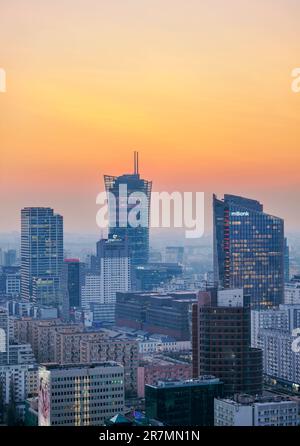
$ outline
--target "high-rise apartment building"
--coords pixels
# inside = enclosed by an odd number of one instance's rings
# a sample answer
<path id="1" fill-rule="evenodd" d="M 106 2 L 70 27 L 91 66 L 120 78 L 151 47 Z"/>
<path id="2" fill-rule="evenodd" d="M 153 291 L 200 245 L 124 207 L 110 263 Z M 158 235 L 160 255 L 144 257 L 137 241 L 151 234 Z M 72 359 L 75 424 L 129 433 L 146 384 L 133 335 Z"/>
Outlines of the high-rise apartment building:
<path id="1" fill-rule="evenodd" d="M 150 211 L 150 206 L 152 182 L 145 180 L 140 177 L 139 170 L 138 153 L 134 152 L 134 174 L 125 174 L 117 177 L 105 175 L 104 178 L 106 192 L 109 193 L 108 199 L 109 215 L 109 239 L 115 235 L 123 240 L 127 240 L 129 251 L 133 265 L 142 265 L 147 263 L 149 258 L 149 233 Z M 136 198 L 141 200 L 139 204 L 140 210 L 140 214 L 136 218 L 140 220 L 140 224 L 136 225 L 130 224 L 129 217 L 130 213 L 137 203 L 128 203 L 128 199 L 131 194 L 135 194 Z"/>
<path id="2" fill-rule="evenodd" d="M 66 365 L 48 364 L 40 367 L 39 374 L 38 413 L 39 426 L 98 426 L 103 425 L 106 419 L 124 411 L 124 374 L 123 367 L 116 363 L 110 362 L 105 363 L 83 364 Z"/>
<path id="3" fill-rule="evenodd" d="M 284 221 L 277 217 L 264 213 L 262 204 L 255 200 L 232 195 L 224 195 L 224 199 L 220 200 L 214 195 L 213 199 L 214 239 L 214 267 L 215 281 L 225 288 L 243 288 L 245 299 L 248 299 L 252 306 L 259 307 L 267 307 L 283 303 L 284 269 Z"/>
<path id="4" fill-rule="evenodd" d="M 54 213 L 53 209 L 40 207 L 28 207 L 21 210 L 21 294 L 22 298 L 42 304 L 50 305 L 59 303 L 59 281 L 63 260 L 63 217 Z"/>
<path id="5" fill-rule="evenodd" d="M 206 291 L 200 291 L 198 303 L 193 305 L 192 334 L 193 366 L 193 378 L 203 375 L 214 375 L 224 382 L 224 395 L 232 395 L 239 393 L 260 394 L 262 390 L 262 350 L 250 348 L 250 311 L 248 307 L 244 306 L 243 289 L 231 289 L 219 291 L 214 289 Z"/>

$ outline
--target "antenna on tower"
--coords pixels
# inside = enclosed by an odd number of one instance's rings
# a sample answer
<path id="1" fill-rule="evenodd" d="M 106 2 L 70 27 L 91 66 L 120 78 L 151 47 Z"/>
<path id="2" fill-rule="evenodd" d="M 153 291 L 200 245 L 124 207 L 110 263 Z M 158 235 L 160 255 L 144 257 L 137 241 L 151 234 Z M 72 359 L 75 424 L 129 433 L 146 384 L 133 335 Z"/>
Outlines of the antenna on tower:
<path id="1" fill-rule="evenodd" d="M 140 153 L 136 152 L 136 173 L 139 174 L 139 154 Z"/>
<path id="2" fill-rule="evenodd" d="M 136 151 L 134 151 L 134 174 L 138 173 L 137 172 L 137 160 L 136 157 L 137 159 L 136 155 Z"/>

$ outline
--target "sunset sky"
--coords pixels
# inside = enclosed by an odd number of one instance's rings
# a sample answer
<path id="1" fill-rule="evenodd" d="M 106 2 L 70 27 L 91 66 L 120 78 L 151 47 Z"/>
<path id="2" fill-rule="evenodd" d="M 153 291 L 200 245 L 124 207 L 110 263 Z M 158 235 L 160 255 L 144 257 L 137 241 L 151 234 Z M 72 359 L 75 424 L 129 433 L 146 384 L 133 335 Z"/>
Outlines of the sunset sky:
<path id="1" fill-rule="evenodd" d="M 140 152 L 141 174 L 148 179 L 153 179 L 153 190 L 205 191 L 209 203 L 212 193 L 234 193 L 258 199 L 264 203 L 266 211 L 285 218 L 288 231 L 300 230 L 300 95 L 291 91 L 291 70 L 300 66 L 300 0 L 4 0 L 0 0 L 0 66 L 7 72 L 7 92 L 0 95 L 0 233 L 19 229 L 20 209 L 25 206 L 51 206 L 65 217 L 65 229 L 69 232 L 96 232 L 96 196 L 103 188 L 103 174 L 120 174 L 132 171 L 133 149 Z"/>

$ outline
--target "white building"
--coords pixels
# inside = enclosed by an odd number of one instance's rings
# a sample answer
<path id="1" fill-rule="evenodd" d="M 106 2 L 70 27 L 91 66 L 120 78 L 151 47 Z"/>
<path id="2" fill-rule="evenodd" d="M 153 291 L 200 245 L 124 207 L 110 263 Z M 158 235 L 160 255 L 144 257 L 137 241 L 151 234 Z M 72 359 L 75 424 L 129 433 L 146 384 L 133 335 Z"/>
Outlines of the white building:
<path id="1" fill-rule="evenodd" d="M 247 395 L 239 395 L 235 400 L 229 399 L 215 399 L 214 406 L 214 422 L 215 426 L 297 426 L 299 423 L 298 408 L 298 403 L 287 398 L 279 397 L 264 397 L 256 399 Z"/>
<path id="2" fill-rule="evenodd" d="M 279 305 L 279 308 L 275 308 L 267 310 L 251 310 L 251 346 L 255 348 L 261 348 L 260 331 L 265 329 L 272 330 L 276 330 L 287 333 L 291 333 L 294 328 L 300 327 L 300 305 Z"/>
<path id="3" fill-rule="evenodd" d="M 27 397 L 33 392 L 34 388 L 34 383 L 35 375 L 37 371 L 36 365 L 32 364 L 16 364 L 14 365 L 6 365 L 0 366 L 0 381 L 2 385 L 2 395 L 3 401 L 8 405 L 11 400 L 12 396 L 12 390 L 13 388 L 15 402 L 20 403 L 24 402 Z"/>
<path id="4" fill-rule="evenodd" d="M 300 304 L 300 276 L 297 276 L 285 284 L 284 293 L 284 303 L 287 304 L 292 304 L 292 305 L 296 304 Z"/>
<path id="5" fill-rule="evenodd" d="M 124 370 L 122 366 L 114 362 L 92 364 L 60 366 L 55 364 L 50 364 L 40 367 L 39 372 L 39 399 L 38 410 L 39 426 L 53 426 L 57 425 L 70 426 L 96 426 L 103 425 L 105 420 L 115 415 L 124 411 Z"/>
<path id="6" fill-rule="evenodd" d="M 82 287 L 81 296 L 82 308 L 88 310 L 89 310 L 92 303 L 99 304 L 103 303 L 103 299 L 101 295 L 101 280 L 99 275 L 95 275 L 89 274 L 85 276 L 85 282 L 83 286 Z"/>
<path id="7" fill-rule="evenodd" d="M 226 290 L 222 290 L 218 291 L 217 300 L 217 306 L 220 307 L 243 307 L 244 303 L 243 294 L 243 289 L 224 289 Z"/>

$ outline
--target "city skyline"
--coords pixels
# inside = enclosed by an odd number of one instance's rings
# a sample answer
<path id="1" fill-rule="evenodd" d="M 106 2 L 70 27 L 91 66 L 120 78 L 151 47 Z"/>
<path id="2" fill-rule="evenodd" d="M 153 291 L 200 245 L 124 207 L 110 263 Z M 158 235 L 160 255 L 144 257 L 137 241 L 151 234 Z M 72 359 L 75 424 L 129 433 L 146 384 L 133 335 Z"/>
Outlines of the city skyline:
<path id="1" fill-rule="evenodd" d="M 131 169 L 131 152 L 139 149 L 142 158 L 141 175 L 153 179 L 153 190 L 203 191 L 208 195 L 224 192 L 252 197 L 258 196 L 268 207 L 268 212 L 285 217 L 288 232 L 299 228 L 300 210 L 295 205 L 300 186 L 298 177 L 300 96 L 291 91 L 291 72 L 299 63 L 298 45 L 300 34 L 298 21 L 300 6 L 295 0 L 270 2 L 227 0 L 214 0 L 208 4 L 194 0 L 184 5 L 178 0 L 142 4 L 136 0 L 104 2 L 78 0 L 75 5 L 69 0 L 47 3 L 30 0 L 25 4 L 12 0 L 2 5 L 0 23 L 1 63 L 7 74 L 7 92 L 0 97 L 1 118 L 0 127 L 1 158 L 0 163 L 0 197 L 5 203 L 5 212 L 0 221 L 0 232 L 18 229 L 17 216 L 20 208 L 44 204 L 64 214 L 66 227 L 69 232 L 96 232 L 96 196 L 103 189 L 102 178 L 107 171 L 116 176 Z"/>

